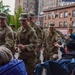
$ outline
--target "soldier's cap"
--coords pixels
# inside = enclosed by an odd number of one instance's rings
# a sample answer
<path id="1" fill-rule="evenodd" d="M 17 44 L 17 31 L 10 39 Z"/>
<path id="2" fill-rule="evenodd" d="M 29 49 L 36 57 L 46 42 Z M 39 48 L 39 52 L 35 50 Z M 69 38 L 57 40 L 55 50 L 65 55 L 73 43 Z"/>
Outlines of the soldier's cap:
<path id="1" fill-rule="evenodd" d="M 68 29 L 74 29 L 74 27 L 73 26 L 69 26 Z"/>
<path id="2" fill-rule="evenodd" d="M 7 19 L 7 15 L 4 13 L 0 13 L 0 18 L 2 18 Z"/>
<path id="3" fill-rule="evenodd" d="M 11 27 L 15 27 L 15 25 L 14 24 L 10 24 Z"/>
<path id="4" fill-rule="evenodd" d="M 49 25 L 49 27 L 54 27 L 55 25 L 55 24 L 52 20 Z"/>
<path id="5" fill-rule="evenodd" d="M 27 20 L 28 16 L 28 14 L 26 13 L 21 13 L 19 19 L 20 20 Z"/>
<path id="6" fill-rule="evenodd" d="M 29 12 L 28 15 L 28 17 L 34 18 L 35 14 L 33 12 Z"/>

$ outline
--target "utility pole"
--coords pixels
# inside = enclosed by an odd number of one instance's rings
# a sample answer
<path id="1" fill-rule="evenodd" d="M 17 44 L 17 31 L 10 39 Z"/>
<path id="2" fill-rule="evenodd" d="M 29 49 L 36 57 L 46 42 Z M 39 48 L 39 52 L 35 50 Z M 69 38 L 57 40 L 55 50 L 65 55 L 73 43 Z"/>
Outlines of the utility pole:
<path id="1" fill-rule="evenodd" d="M 40 0 L 38 0 L 38 26 L 40 23 L 39 19 L 40 17 Z"/>

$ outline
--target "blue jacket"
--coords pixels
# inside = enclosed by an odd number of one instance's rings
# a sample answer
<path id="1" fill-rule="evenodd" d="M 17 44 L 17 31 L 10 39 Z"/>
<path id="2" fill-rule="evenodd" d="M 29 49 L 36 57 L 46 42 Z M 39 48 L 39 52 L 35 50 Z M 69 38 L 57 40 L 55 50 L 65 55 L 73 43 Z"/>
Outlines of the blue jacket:
<path id="1" fill-rule="evenodd" d="M 47 72 L 46 71 L 46 75 L 68 75 L 68 74 L 65 68 L 64 68 L 59 64 L 55 62 L 51 61 L 47 61 L 43 64 L 40 64 L 36 66 L 35 73 L 35 75 L 41 75 L 43 70 L 43 68 L 45 68 Z"/>
<path id="2" fill-rule="evenodd" d="M 25 66 L 22 60 L 19 60 L 15 59 L 13 60 L 7 64 L 1 67 L 0 68 L 0 75 L 27 75 L 26 68 L 25 70 Z"/>

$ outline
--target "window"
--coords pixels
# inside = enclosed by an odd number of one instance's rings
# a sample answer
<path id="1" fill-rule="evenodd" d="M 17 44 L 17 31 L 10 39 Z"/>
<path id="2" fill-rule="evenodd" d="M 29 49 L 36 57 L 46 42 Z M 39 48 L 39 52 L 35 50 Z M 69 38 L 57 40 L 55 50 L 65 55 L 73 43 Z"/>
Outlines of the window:
<path id="1" fill-rule="evenodd" d="M 44 16 L 45 21 L 46 20 L 46 16 Z"/>
<path id="2" fill-rule="evenodd" d="M 75 21 L 72 21 L 72 26 L 75 26 Z"/>
<path id="3" fill-rule="evenodd" d="M 64 22 L 64 27 L 67 27 L 67 21 Z"/>
<path id="4" fill-rule="evenodd" d="M 48 24 L 44 23 L 44 27 L 46 27 L 46 25 Z"/>
<path id="5" fill-rule="evenodd" d="M 68 16 L 68 12 L 64 12 L 64 18 L 67 18 Z"/>
<path id="6" fill-rule="evenodd" d="M 62 22 L 59 22 L 59 27 L 62 27 Z"/>
<path id="7" fill-rule="evenodd" d="M 50 19 L 50 14 L 48 14 L 48 19 Z"/>
<path id="8" fill-rule="evenodd" d="M 63 13 L 61 12 L 60 11 L 59 17 L 62 18 L 63 17 Z"/>
<path id="9" fill-rule="evenodd" d="M 45 15 L 44 19 L 47 20 L 48 19 L 48 15 Z"/>
<path id="10" fill-rule="evenodd" d="M 72 15 L 74 18 L 75 14 L 75 10 L 73 10 Z"/>
<path id="11" fill-rule="evenodd" d="M 53 11 L 52 13 L 52 19 L 56 18 L 55 17 L 55 13 Z"/>

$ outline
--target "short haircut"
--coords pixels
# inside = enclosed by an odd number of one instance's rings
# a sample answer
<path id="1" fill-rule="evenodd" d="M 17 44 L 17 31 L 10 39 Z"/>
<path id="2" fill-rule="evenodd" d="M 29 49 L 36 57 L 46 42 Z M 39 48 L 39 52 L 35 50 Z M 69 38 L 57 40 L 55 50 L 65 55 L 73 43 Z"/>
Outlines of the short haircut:
<path id="1" fill-rule="evenodd" d="M 69 40 L 66 45 L 70 52 L 75 50 L 75 40 Z"/>
<path id="2" fill-rule="evenodd" d="M 0 66 L 2 66 L 10 62 L 13 57 L 12 53 L 8 48 L 1 46 L 0 47 Z"/>

